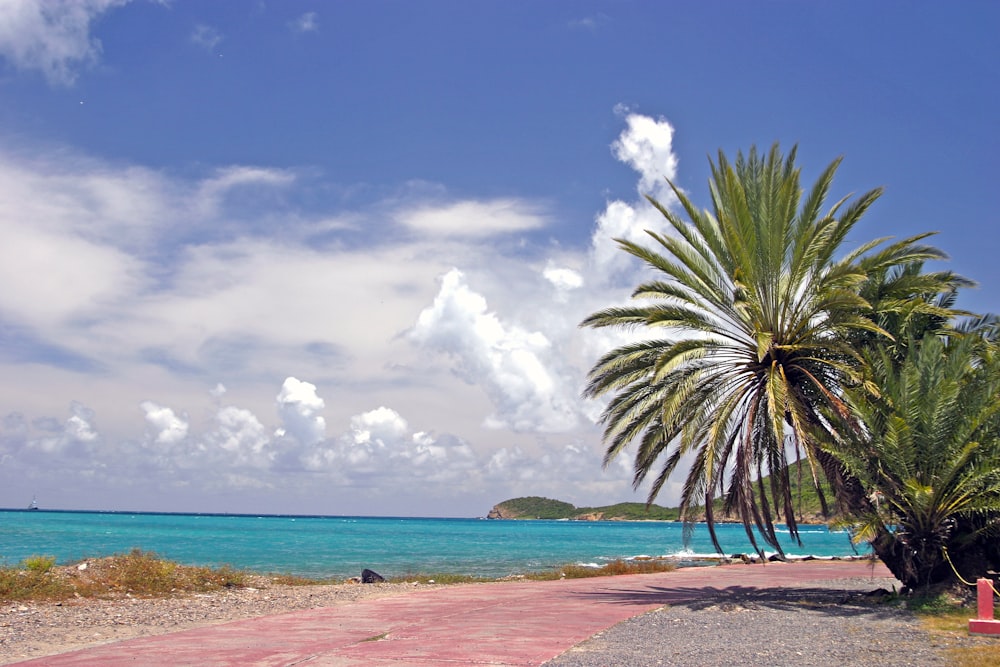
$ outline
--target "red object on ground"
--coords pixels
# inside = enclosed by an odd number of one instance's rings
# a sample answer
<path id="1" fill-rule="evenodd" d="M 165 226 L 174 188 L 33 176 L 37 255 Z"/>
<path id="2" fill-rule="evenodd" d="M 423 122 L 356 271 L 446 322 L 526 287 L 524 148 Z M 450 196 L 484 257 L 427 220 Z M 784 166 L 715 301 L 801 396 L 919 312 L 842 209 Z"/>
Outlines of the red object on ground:
<path id="1" fill-rule="evenodd" d="M 568 580 L 444 586 L 391 597 L 225 623 L 180 632 L 129 640 L 18 663 L 23 667 L 137 666 L 271 667 L 307 664 L 311 667 L 412 666 L 487 664 L 496 666 L 539 665 L 602 630 L 631 617 L 669 604 L 704 599 L 724 591 L 747 591 L 849 577 L 891 577 L 884 565 L 861 561 L 810 561 L 804 562 L 686 568 L 667 573 Z"/>
<path id="2" fill-rule="evenodd" d="M 977 580 L 977 619 L 969 619 L 969 633 L 974 634 L 1000 636 L 1000 620 L 994 620 L 994 591 L 990 580 L 981 578 Z"/>

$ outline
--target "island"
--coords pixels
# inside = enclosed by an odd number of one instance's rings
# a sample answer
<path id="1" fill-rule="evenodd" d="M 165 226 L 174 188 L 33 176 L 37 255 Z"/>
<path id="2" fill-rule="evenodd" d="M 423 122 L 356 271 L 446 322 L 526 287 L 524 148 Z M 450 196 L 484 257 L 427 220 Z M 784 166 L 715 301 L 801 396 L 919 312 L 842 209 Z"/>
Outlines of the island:
<path id="1" fill-rule="evenodd" d="M 648 507 L 643 503 L 629 502 L 599 507 L 577 507 L 568 502 L 535 496 L 508 499 L 494 506 L 487 515 L 487 519 L 516 519 L 520 520 L 533 519 L 590 521 L 612 520 L 625 521 L 645 520 L 678 521 L 680 517 L 678 509 L 652 505 Z"/>

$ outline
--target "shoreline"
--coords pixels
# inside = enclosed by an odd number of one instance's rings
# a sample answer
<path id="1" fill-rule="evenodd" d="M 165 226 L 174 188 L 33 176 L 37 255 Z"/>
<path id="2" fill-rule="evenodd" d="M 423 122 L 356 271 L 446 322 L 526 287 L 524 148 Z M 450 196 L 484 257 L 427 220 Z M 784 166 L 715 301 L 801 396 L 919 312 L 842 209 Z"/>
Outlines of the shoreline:
<path id="1" fill-rule="evenodd" d="M 136 548 L 182 564 L 215 567 L 227 565 L 260 573 L 283 573 L 315 578 L 350 577 L 368 568 L 389 576 L 426 572 L 480 575 L 495 577 L 554 568 L 573 563 L 603 563 L 642 555 L 671 557 L 682 564 L 693 556 L 717 559 L 754 551 L 740 524 L 720 524 L 718 533 L 725 552 L 717 554 L 702 524 L 691 533 L 682 532 L 682 523 L 659 521 L 606 521 L 596 522 L 520 521 L 465 519 L 371 519 L 206 517 L 187 514 L 167 515 L 100 514 L 91 512 L 39 512 L 6 513 L 10 530 L 4 555 L 9 566 L 35 556 L 55 557 L 59 566 L 129 552 Z M 828 534 L 825 527 L 802 528 L 802 545 L 782 531 L 779 537 L 783 551 L 791 557 L 818 556 L 850 557 L 867 552 L 863 545 L 852 550 L 848 534 Z M 228 547 L 223 554 L 213 544 L 224 540 Z"/>
<path id="2" fill-rule="evenodd" d="M 516 579 L 454 584 L 389 583 L 373 584 L 348 583 L 300 585 L 277 584 L 265 577 L 256 577 L 249 588 L 230 589 L 165 598 L 142 598 L 125 595 L 112 599 L 80 598 L 59 602 L 5 602 L 0 608 L 0 665 L 131 639 L 215 625 L 228 622 L 324 607 L 336 607 L 378 598 L 391 597 L 455 586 L 492 587 L 511 585 L 539 585 L 539 589 L 559 583 Z M 877 576 L 873 568 L 871 576 L 853 577 L 855 587 L 869 590 L 886 578 Z M 796 563 L 778 564 L 782 569 L 796 567 Z M 774 567 L 759 562 L 754 568 Z M 760 570 L 747 570 L 750 577 Z M 667 579 L 677 572 L 663 574 Z M 737 563 L 726 568 L 741 568 Z M 688 577 L 680 576 L 679 585 Z M 635 577 L 657 575 L 625 575 Z"/>

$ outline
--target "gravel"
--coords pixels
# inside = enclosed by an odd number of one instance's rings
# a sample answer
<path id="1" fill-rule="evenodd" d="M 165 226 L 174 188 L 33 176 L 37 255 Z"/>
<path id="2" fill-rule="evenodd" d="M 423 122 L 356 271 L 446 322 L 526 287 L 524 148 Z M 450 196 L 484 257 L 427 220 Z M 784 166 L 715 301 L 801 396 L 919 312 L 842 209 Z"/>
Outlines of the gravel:
<path id="1" fill-rule="evenodd" d="M 414 583 L 345 584 L 298 586 L 276 585 L 261 577 L 250 588 L 233 588 L 211 593 L 169 598 L 120 597 L 116 599 L 75 599 L 62 602 L 5 602 L 0 607 L 0 665 L 65 652 L 90 646 L 247 618 L 349 603 L 362 599 L 398 595 L 428 586 Z"/>
<path id="2" fill-rule="evenodd" d="M 668 606 L 632 618 L 610 628 L 545 663 L 545 667 L 603 667 L 614 665 L 645 667 L 672 665 L 710 667 L 753 665 L 800 667 L 932 667 L 949 665 L 943 654 L 950 641 L 926 633 L 912 614 L 896 606 L 878 606 L 874 598 L 863 593 L 881 586 L 888 590 L 895 581 L 866 579 L 813 582 L 808 586 L 748 591 Z"/>

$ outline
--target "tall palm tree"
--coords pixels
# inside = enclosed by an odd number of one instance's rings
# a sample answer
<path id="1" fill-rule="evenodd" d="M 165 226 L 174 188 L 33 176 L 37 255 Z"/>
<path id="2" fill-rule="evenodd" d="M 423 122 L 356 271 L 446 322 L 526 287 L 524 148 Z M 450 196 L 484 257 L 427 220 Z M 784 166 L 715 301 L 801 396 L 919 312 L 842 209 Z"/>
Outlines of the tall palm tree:
<path id="1" fill-rule="evenodd" d="M 862 359 L 849 342 L 851 334 L 887 335 L 869 316 L 870 304 L 858 293 L 870 273 L 944 257 L 939 250 L 922 244 L 923 235 L 890 244 L 884 238 L 872 241 L 839 258 L 846 238 L 882 190 L 872 190 L 849 202 L 847 197 L 824 209 L 839 159 L 827 166 L 807 194 L 800 187 L 794 148 L 785 158 L 776 144 L 765 156 L 754 148 L 731 163 L 722 152 L 711 166 L 711 210 L 698 210 L 684 193 L 671 183 L 689 222 L 649 198 L 670 224 L 673 234 L 650 233 L 651 246 L 618 239 L 619 247 L 644 262 L 655 274 L 632 292 L 638 304 L 604 309 L 586 318 L 581 326 L 641 328 L 653 337 L 609 351 L 590 371 L 585 396 L 612 395 L 603 415 L 606 465 L 635 441 L 634 484 L 638 488 L 655 468 L 648 499 L 651 503 L 682 461 L 693 461 L 683 484 L 680 507 L 689 523 L 703 504 L 715 548 L 722 551 L 714 530 L 713 499 L 723 498 L 725 511 L 740 517 L 755 549 L 763 552 L 755 537 L 754 527 L 766 543 L 780 552 L 774 522 L 782 519 L 798 537 L 788 469 L 790 457 L 806 459 L 816 489 L 824 473 L 845 509 L 866 510 L 864 491 L 820 445 L 828 437 L 829 413 L 848 416 L 842 388 L 862 381 Z"/>
<path id="2" fill-rule="evenodd" d="M 881 502 L 857 518 L 855 538 L 872 541 L 881 552 L 896 555 L 887 561 L 895 576 L 911 589 L 953 579 L 954 568 L 967 564 L 973 569 L 962 573 L 971 578 L 985 573 L 986 568 L 972 559 L 991 559 L 986 546 L 1000 535 L 1000 355 L 996 345 L 973 334 L 950 339 L 930 334 L 912 343 L 904 360 L 895 359 L 890 349 L 866 351 L 871 383 L 846 390 L 846 400 L 862 428 L 842 428 L 836 442 L 826 448 L 864 487 L 878 493 Z M 961 565 L 950 562 L 952 552 Z"/>

